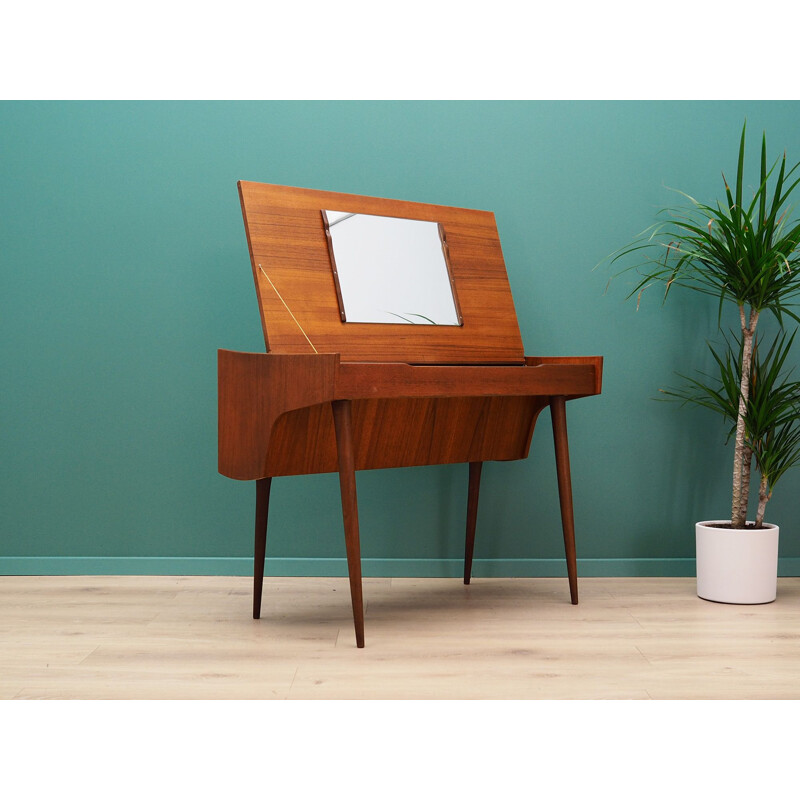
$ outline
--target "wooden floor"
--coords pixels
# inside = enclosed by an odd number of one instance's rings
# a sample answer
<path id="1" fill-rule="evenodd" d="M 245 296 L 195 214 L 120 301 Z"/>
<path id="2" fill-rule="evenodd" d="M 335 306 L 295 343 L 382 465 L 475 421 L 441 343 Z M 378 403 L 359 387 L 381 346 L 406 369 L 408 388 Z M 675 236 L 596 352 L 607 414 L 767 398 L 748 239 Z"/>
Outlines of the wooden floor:
<path id="1" fill-rule="evenodd" d="M 365 579 L 366 649 L 356 650 L 346 578 L 266 578 L 261 621 L 251 617 L 251 579 L 236 577 L 38 577 L 0 576 L 0 698 L 186 699 L 800 699 L 800 578 L 780 578 L 777 602 L 757 607 L 713 604 L 696 598 L 694 578 L 580 578 L 580 605 L 571 606 L 566 579 L 477 579 L 468 587 L 456 579 Z"/>

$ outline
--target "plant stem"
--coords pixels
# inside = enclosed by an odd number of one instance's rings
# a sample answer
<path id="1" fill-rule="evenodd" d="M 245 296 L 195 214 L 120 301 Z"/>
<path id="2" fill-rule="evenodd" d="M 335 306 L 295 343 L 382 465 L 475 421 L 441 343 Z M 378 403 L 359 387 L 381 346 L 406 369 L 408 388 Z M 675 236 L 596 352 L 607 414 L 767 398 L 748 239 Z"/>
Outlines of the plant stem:
<path id="1" fill-rule="evenodd" d="M 756 519 L 756 527 L 762 527 L 765 513 L 765 508 L 770 496 L 767 493 L 767 477 L 762 475 L 759 488 L 759 500 Z"/>
<path id="2" fill-rule="evenodd" d="M 739 519 L 743 520 L 742 525 L 746 524 L 746 519 L 748 507 L 749 493 L 752 466 L 753 452 L 749 445 L 745 444 L 742 463 L 742 475 L 740 505 L 738 511 Z"/>
<path id="3" fill-rule="evenodd" d="M 746 320 L 744 305 L 739 305 L 743 342 L 741 373 L 734 456 L 732 511 L 731 524 L 733 528 L 745 528 L 746 520 L 747 495 L 743 493 L 745 472 L 747 472 L 747 485 L 749 491 L 749 480 L 750 464 L 745 461 L 745 419 L 749 394 L 752 356 L 753 338 L 758 319 L 759 312 L 751 307 L 749 325 Z"/>

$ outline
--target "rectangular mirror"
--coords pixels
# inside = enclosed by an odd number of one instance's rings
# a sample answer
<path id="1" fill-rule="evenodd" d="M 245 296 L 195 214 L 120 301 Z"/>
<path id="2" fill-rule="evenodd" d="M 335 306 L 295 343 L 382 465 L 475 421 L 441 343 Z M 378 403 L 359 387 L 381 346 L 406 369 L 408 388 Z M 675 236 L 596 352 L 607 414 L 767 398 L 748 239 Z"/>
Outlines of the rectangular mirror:
<path id="1" fill-rule="evenodd" d="M 380 216 L 333 210 L 321 210 L 338 297 L 342 322 L 439 325 L 458 326 L 462 324 L 448 261 L 448 251 L 443 227 L 437 222 Z"/>

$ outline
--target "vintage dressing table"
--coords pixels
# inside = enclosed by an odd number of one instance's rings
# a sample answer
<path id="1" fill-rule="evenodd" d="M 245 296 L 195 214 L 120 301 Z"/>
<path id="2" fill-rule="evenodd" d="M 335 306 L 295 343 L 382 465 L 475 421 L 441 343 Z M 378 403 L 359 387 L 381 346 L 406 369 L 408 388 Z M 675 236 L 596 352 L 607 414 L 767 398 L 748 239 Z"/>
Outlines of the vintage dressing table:
<path id="1" fill-rule="evenodd" d="M 528 454 L 535 422 L 543 407 L 550 407 L 571 602 L 578 603 L 577 575 L 565 401 L 601 393 L 602 357 L 525 357 L 493 213 L 488 212 L 240 181 L 239 191 L 267 353 L 218 351 L 219 471 L 230 478 L 256 481 L 256 503 L 253 617 L 260 617 L 270 485 L 273 477 L 339 471 L 346 550 L 357 647 L 365 646 L 356 483 L 356 470 L 453 463 L 469 463 L 464 582 L 470 581 L 481 469 L 484 461 L 524 459 Z"/>

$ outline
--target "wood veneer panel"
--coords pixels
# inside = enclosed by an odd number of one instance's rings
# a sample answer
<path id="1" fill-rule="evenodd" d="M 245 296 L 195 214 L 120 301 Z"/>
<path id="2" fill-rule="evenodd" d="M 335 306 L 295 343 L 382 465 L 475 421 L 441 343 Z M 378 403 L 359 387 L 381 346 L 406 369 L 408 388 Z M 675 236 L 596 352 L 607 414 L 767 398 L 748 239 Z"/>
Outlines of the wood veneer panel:
<path id="1" fill-rule="evenodd" d="M 600 395 L 602 391 L 603 356 L 575 357 L 533 357 L 527 356 L 525 360 L 526 365 L 530 366 L 549 365 L 557 364 L 562 365 L 582 365 L 591 364 L 594 371 L 594 383 L 589 395 Z M 573 391 L 568 391 L 564 393 L 568 398 L 579 396 L 575 395 Z"/>
<path id="2" fill-rule="evenodd" d="M 219 357 L 219 471 L 228 477 L 250 480 L 280 475 L 332 472 L 338 469 L 330 405 L 336 399 L 352 399 L 356 469 L 370 469 L 461 462 L 526 458 L 536 416 L 554 395 L 579 396 L 599 391 L 602 358 L 528 358 L 529 366 L 447 366 L 363 363 L 340 364 L 337 354 L 308 355 L 247 353 L 220 350 Z"/>
<path id="3" fill-rule="evenodd" d="M 240 480 L 253 480 L 267 477 L 264 466 L 274 423 L 279 416 L 289 410 L 317 404 L 333 398 L 334 378 L 338 360 L 336 355 L 257 354 L 218 350 L 218 468 L 221 474 Z"/>
<path id="4" fill-rule="evenodd" d="M 342 361 L 360 361 L 438 363 L 523 363 L 524 353 L 494 217 L 491 212 L 240 181 L 239 192 L 267 350 L 275 353 L 339 353 Z M 463 319 L 463 326 L 390 325 L 341 322 L 321 213 L 326 208 L 439 222 L 443 225 L 449 248 L 451 270 Z"/>
<path id="5" fill-rule="evenodd" d="M 356 469 L 361 470 L 478 461 L 513 460 L 527 457 L 535 422 L 540 412 L 548 403 L 548 397 L 487 397 L 483 398 L 406 398 L 352 401 L 352 422 Z M 333 420 L 329 403 L 287 412 L 278 418 L 272 431 L 264 473 L 273 476 L 336 472 L 338 467 Z"/>
<path id="6" fill-rule="evenodd" d="M 457 365 L 445 366 L 397 364 L 365 364 L 361 363 L 341 364 L 337 372 L 336 385 L 337 396 L 352 398 L 365 397 L 421 396 L 560 395 L 584 396 L 596 393 L 599 369 L 597 357 L 565 359 L 550 359 L 526 366 L 473 366 Z"/>

